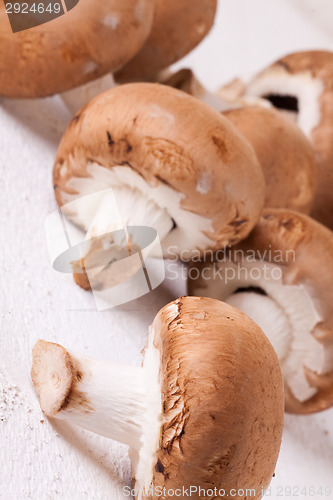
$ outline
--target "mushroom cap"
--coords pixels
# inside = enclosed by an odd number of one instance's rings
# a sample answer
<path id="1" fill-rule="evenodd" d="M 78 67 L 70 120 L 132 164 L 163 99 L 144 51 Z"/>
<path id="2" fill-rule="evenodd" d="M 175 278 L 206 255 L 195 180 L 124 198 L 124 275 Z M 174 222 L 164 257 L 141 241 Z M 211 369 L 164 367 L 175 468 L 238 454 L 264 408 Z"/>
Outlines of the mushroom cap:
<path id="1" fill-rule="evenodd" d="M 250 106 L 242 108 L 234 109 L 223 112 L 224 116 L 230 120 L 254 148 L 264 173 L 266 184 L 266 193 L 265 206 L 271 208 L 287 208 L 309 214 L 312 205 L 315 189 L 315 161 L 312 146 L 298 126 L 275 109 L 268 109 L 258 106 Z"/>
<path id="2" fill-rule="evenodd" d="M 9 22 L 4 5 L 0 5 L 0 71 L 1 75 L 0 94 L 9 97 L 42 97 L 65 91 L 95 79 L 120 68 L 138 52 L 149 35 L 153 18 L 154 6 L 152 0 L 80 0 L 76 7 L 65 14 L 47 23 L 13 34 Z"/>
<path id="3" fill-rule="evenodd" d="M 181 236 L 199 233 L 193 246 L 200 249 L 213 248 L 234 244 L 247 236 L 260 216 L 264 198 L 264 180 L 261 168 L 251 146 L 224 117 L 200 101 L 178 90 L 158 84 L 138 83 L 119 86 L 104 93 L 94 99 L 73 119 L 64 135 L 59 147 L 54 168 L 54 183 L 57 200 L 60 206 L 83 195 L 83 186 L 86 194 L 112 187 L 113 177 L 117 173 L 119 182 L 127 183 L 130 177 L 136 189 L 149 189 L 149 196 L 155 196 L 155 202 L 169 213 L 177 226 L 163 239 L 162 246 L 166 257 L 169 245 L 176 245 L 179 251 L 185 249 L 192 252 L 191 243 Z M 103 174 L 99 181 L 93 179 L 90 168 L 91 164 L 98 165 Z M 189 216 L 196 227 L 189 227 Z"/>
<path id="4" fill-rule="evenodd" d="M 311 387 L 317 390 L 314 396 L 302 402 L 295 397 L 288 386 L 288 380 L 285 380 L 286 410 L 292 413 L 306 414 L 325 410 L 333 405 L 333 290 L 332 286 L 333 278 L 333 233 L 325 227 L 306 215 L 283 209 L 265 209 L 260 220 L 248 238 L 233 248 L 234 256 L 239 251 L 244 255 L 248 255 L 254 251 L 265 262 L 270 262 L 271 256 L 277 256 L 282 273 L 282 284 L 289 286 L 296 285 L 302 287 L 312 299 L 319 315 L 311 334 L 318 343 L 323 346 L 327 355 L 325 372 L 320 374 L 304 366 L 305 375 Z M 205 273 L 205 278 L 202 277 L 202 269 L 210 265 L 206 261 L 194 264 L 200 271 L 200 279 L 189 280 L 189 293 L 195 295 L 206 289 L 207 295 L 212 296 L 209 287 L 210 278 Z M 238 287 L 237 283 L 232 286 Z"/>
<path id="5" fill-rule="evenodd" d="M 192 486 L 200 487 L 206 490 L 212 488 L 224 488 L 227 493 L 241 483 L 243 488 L 254 488 L 256 492 L 255 498 L 262 498 L 262 488 L 266 488 L 271 481 L 278 456 L 282 436 L 284 405 L 283 385 L 279 363 L 273 348 L 258 326 L 245 315 L 233 307 L 213 299 L 193 297 L 183 297 L 164 307 L 157 315 L 152 326 L 153 342 L 160 355 L 160 374 L 163 412 L 164 411 L 160 442 L 160 448 L 157 452 L 156 465 L 152 480 L 152 486 L 168 490 Z"/>
<path id="6" fill-rule="evenodd" d="M 317 190 L 311 215 L 319 221 L 333 229 L 333 199 L 332 195 L 333 183 L 333 52 L 328 51 L 305 51 L 291 54 L 279 60 L 258 74 L 248 85 L 247 93 L 269 98 L 277 107 L 288 108 L 289 104 L 279 102 L 273 96 L 285 96 L 298 98 L 299 125 L 313 143 L 317 164 Z"/>
<path id="7" fill-rule="evenodd" d="M 214 22 L 217 6 L 217 0 L 166 0 L 154 0 L 155 8 L 155 12 L 152 30 L 144 46 L 138 54 L 116 74 L 116 80 L 121 81 L 129 81 L 152 78 L 159 71 L 174 63 L 186 55 L 197 46 L 208 33 L 212 27 Z"/>

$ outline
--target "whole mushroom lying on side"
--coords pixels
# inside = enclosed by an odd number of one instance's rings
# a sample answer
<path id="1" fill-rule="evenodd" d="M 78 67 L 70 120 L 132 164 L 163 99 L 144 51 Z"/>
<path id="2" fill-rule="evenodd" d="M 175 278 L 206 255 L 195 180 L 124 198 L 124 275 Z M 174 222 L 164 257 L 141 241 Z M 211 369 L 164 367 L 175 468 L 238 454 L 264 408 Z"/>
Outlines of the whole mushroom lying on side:
<path id="1" fill-rule="evenodd" d="M 333 88 L 333 52 L 323 51 L 306 51 L 291 54 L 279 60 L 256 76 L 249 84 L 246 89 L 247 94 L 266 98 L 276 107 L 295 119 L 298 125 L 312 142 L 316 156 L 317 164 L 317 191 L 312 212 L 312 216 L 333 230 Z"/>
<path id="2" fill-rule="evenodd" d="M 227 493 L 238 486 L 255 489 L 254 499 L 261 498 L 273 475 L 280 447 L 283 424 L 283 386 L 280 368 L 275 352 L 260 328 L 249 318 L 231 306 L 212 299 L 183 297 L 165 306 L 157 315 L 152 325 L 142 367 L 120 365 L 88 359 L 72 354 L 59 345 L 39 340 L 33 350 L 32 378 L 44 412 L 48 417 L 61 419 L 128 445 L 137 499 L 158 499 L 158 488 L 166 488 L 165 499 L 174 497 L 169 491 L 193 487 L 200 488 L 204 491 L 223 488 Z M 245 493 L 236 497 L 245 500 Z"/>
<path id="3" fill-rule="evenodd" d="M 159 71 L 164 69 L 179 60 L 193 50 L 211 30 L 214 22 L 217 6 L 217 0 L 150 0 L 155 6 L 155 10 L 152 30 L 145 44 L 132 60 L 119 70 L 115 75 L 116 81 L 155 80 Z"/>
<path id="4" fill-rule="evenodd" d="M 232 122 L 243 136 L 250 142 L 256 153 L 264 173 L 266 184 L 266 191 L 265 206 L 269 208 L 288 208 L 308 214 L 311 209 L 316 187 L 315 178 L 315 160 L 312 147 L 297 125 L 283 116 L 279 111 L 258 106 L 248 106 L 241 108 L 226 111 L 222 114 Z"/>
<path id="5" fill-rule="evenodd" d="M 27 97 L 34 98 L 60 93 L 99 78 L 120 68 L 139 51 L 150 33 L 153 19 L 154 5 L 151 0 L 81 0 L 72 10 L 44 24 L 20 31 L 13 34 L 4 4 L 0 4 L 0 95 L 19 98 Z M 20 15 L 25 24 L 28 14 L 13 14 L 16 20 Z"/>
<path id="6" fill-rule="evenodd" d="M 287 411 L 297 413 L 309 413 L 323 410 L 333 406 L 333 233 L 326 228 L 307 216 L 291 211 L 279 209 L 266 209 L 257 225 L 248 238 L 233 248 L 219 252 L 210 261 L 193 263 L 189 270 L 189 294 L 217 298 L 231 304 L 244 312 L 257 322 L 269 339 L 278 354 L 285 382 L 286 402 Z"/>
<path id="7" fill-rule="evenodd" d="M 87 239 L 103 235 L 119 229 L 115 222 L 109 193 L 105 194 L 106 188 L 112 188 L 124 226 L 151 226 L 158 232 L 164 256 L 177 254 L 181 257 L 190 256 L 193 251 L 218 248 L 234 244 L 247 236 L 260 216 L 264 200 L 264 180 L 262 171 L 252 147 L 238 133 L 228 120 L 205 104 L 182 92 L 159 84 L 140 83 L 119 86 L 100 95 L 93 100 L 72 120 L 60 144 L 54 168 L 54 183 L 57 201 L 61 206 L 78 199 L 76 212 L 67 213 L 70 218 L 87 232 Z M 84 195 L 100 192 L 100 198 L 90 205 Z M 114 243 L 107 240 L 110 262 L 113 258 Z M 79 262 L 75 272 L 84 274 L 84 267 Z"/>

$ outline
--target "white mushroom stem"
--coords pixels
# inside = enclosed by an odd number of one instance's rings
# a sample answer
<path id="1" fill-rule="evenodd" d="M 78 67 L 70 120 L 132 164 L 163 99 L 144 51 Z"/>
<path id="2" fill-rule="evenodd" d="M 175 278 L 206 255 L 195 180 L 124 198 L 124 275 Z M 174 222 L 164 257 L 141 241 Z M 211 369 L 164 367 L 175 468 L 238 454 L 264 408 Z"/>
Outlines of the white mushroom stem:
<path id="1" fill-rule="evenodd" d="M 116 86 L 113 76 L 110 72 L 109 74 L 68 91 L 64 92 L 60 95 L 66 107 L 72 116 L 73 115 L 84 106 L 91 100 L 99 94 Z"/>
<path id="2" fill-rule="evenodd" d="M 123 365 L 112 365 L 94 360 L 86 360 L 83 365 L 82 380 L 77 382 L 71 391 L 68 401 L 68 405 L 64 404 L 63 408 L 56 416 L 93 432 L 128 445 L 136 450 L 141 448 L 140 442 L 142 435 L 142 425 L 146 408 L 146 396 L 144 384 L 144 376 L 142 368 Z M 50 386 L 50 392 L 57 387 Z"/>
<path id="3" fill-rule="evenodd" d="M 47 416 L 66 420 L 70 423 L 119 442 L 129 445 L 132 450 L 139 453 L 148 437 L 150 447 L 154 450 L 155 442 L 158 438 L 158 429 L 160 425 L 161 405 L 161 398 L 158 377 L 159 361 L 154 349 L 150 349 L 143 367 L 116 364 L 88 359 L 72 354 L 59 345 L 40 340 L 34 347 L 33 354 L 32 378 L 40 400 L 41 408 Z"/>
<path id="4" fill-rule="evenodd" d="M 92 288 L 102 290 L 116 285 L 130 278 L 142 267 L 142 257 L 153 256 L 154 252 L 154 246 L 148 247 L 152 244 L 145 228 L 153 227 L 156 231 L 161 242 L 173 228 L 173 221 L 166 210 L 158 206 L 155 201 L 145 196 L 137 189 L 124 186 L 108 190 L 102 193 L 96 205 L 96 195 L 92 195 L 92 213 L 86 218 L 90 221 L 86 228 L 86 241 L 80 262 L 73 263 L 74 272 L 82 272 L 82 261 L 84 265 L 84 269 L 87 273 Z M 144 252 L 141 259 L 133 259 L 131 263 L 124 261 L 124 266 L 119 265 L 111 267 L 113 263 L 121 261 L 137 252 Z M 85 210 L 88 210 L 89 199 L 85 198 Z"/>

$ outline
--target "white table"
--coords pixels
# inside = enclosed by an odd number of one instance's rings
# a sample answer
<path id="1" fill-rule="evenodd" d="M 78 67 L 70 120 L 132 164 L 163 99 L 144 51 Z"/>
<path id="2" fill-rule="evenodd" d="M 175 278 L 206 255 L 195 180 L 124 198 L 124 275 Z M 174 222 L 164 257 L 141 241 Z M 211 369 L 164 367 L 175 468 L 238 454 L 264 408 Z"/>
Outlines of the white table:
<path id="1" fill-rule="evenodd" d="M 90 356 L 137 364 L 141 362 L 141 349 L 145 343 L 148 326 L 161 306 L 185 292 L 184 280 L 167 281 L 151 294 L 117 309 L 105 312 L 96 312 L 91 294 L 81 290 L 72 283 L 72 277 L 54 272 L 48 260 L 44 230 L 45 219 L 56 207 L 53 194 L 51 172 L 57 144 L 70 117 L 59 98 L 31 101 L 0 100 L 0 216 L 1 238 L 0 263 L 0 333 L 1 349 L 0 372 L 0 500 L 46 500 L 50 499 L 81 500 L 117 500 L 123 498 L 122 488 L 130 482 L 130 471 L 125 447 L 68 425 L 48 421 L 41 412 L 30 380 L 31 349 L 38 338 L 54 341 Z M 333 50 L 333 36 L 328 25 L 333 16 L 319 16 L 319 22 L 311 12 L 311 0 L 307 0 L 305 12 L 296 10 L 297 0 L 222 0 L 215 29 L 201 46 L 176 67 L 191 65 L 204 83 L 212 89 L 238 75 L 247 76 L 286 52 L 306 48 L 327 48 Z M 279 495 L 279 487 L 332 487 L 332 497 L 318 495 L 311 498 L 333 498 L 333 409 L 323 413 L 307 417 L 287 416 L 282 449 L 269 499 L 286 498 L 287 489 Z M 331 0 L 320 0 L 321 7 L 331 6 Z"/>

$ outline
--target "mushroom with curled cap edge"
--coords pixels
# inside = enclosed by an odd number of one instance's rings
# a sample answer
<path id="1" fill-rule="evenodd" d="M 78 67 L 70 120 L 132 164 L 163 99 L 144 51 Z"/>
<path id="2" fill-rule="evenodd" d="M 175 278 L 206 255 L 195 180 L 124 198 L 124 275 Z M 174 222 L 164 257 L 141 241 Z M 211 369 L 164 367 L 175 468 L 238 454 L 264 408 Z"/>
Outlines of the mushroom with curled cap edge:
<path id="1" fill-rule="evenodd" d="M 39 397 L 41 408 L 48 417 L 61 419 L 128 445 L 136 492 L 151 492 L 137 496 L 138 500 L 159 498 L 157 488 L 164 488 L 168 491 L 195 486 L 204 490 L 223 487 L 227 494 L 238 484 L 255 490 L 255 499 L 261 498 L 273 475 L 279 452 L 283 426 L 284 401 L 282 376 L 278 360 L 273 348 L 258 326 L 248 317 L 234 308 L 217 300 L 193 297 L 182 297 L 164 307 L 156 316 L 151 327 L 142 367 L 121 365 L 84 358 L 71 353 L 59 345 L 39 340 L 33 350 L 32 379 Z M 238 499 L 247 499 L 244 492 Z M 167 494 L 163 498 L 173 498 Z"/>
<path id="2" fill-rule="evenodd" d="M 102 192 L 111 187 L 122 218 L 124 227 L 149 226 L 157 230 L 165 257 L 179 255 L 190 256 L 193 251 L 218 248 L 236 243 L 247 236 L 260 216 L 264 201 L 264 179 L 262 171 L 253 149 L 226 118 L 195 98 L 175 89 L 157 84 L 137 83 L 119 86 L 104 93 L 94 99 L 75 116 L 65 133 L 59 147 L 54 168 L 54 184 L 57 201 L 61 207 L 76 199 L 77 210 L 68 214 L 72 220 L 86 231 L 88 240 L 116 230 L 112 210 L 112 200 Z M 89 287 L 84 278 L 84 269 L 79 261 L 75 272 L 82 275 L 79 281 Z M 101 192 L 100 198 L 89 205 L 86 195 Z M 112 243 L 108 245 L 110 261 L 112 257 Z"/>
<path id="3" fill-rule="evenodd" d="M 191 69 L 187 68 L 183 68 L 173 73 L 168 69 L 167 69 L 158 75 L 158 82 L 183 91 L 199 99 L 218 111 L 222 111 L 247 106 L 252 106 L 257 105 L 266 108 L 271 108 L 272 106 L 267 100 L 260 98 L 246 95 L 242 95 L 238 92 L 235 96 L 233 92 L 223 92 L 220 90 L 214 92 L 207 90 L 199 80 Z"/>
<path id="4" fill-rule="evenodd" d="M 80 0 L 76 6 L 65 14 L 44 24 L 13 34 L 4 4 L 0 4 L 0 95 L 17 98 L 33 98 L 47 96 L 63 92 L 101 77 L 120 68 L 138 52 L 149 35 L 153 20 L 154 6 L 152 0 Z M 21 14 L 26 18 L 27 14 Z"/>
<path id="5" fill-rule="evenodd" d="M 258 106 L 248 106 L 223 112 L 223 115 L 233 123 L 239 131 L 253 146 L 264 173 L 266 184 L 266 190 L 265 207 L 272 208 L 287 208 L 308 214 L 311 209 L 316 188 L 315 175 L 315 159 L 312 146 L 298 126 L 284 116 L 279 111 Z"/>
<path id="6" fill-rule="evenodd" d="M 223 116 L 230 120 L 242 135 L 247 139 L 254 149 L 262 167 L 266 183 L 266 189 L 265 206 L 273 208 L 289 208 L 309 214 L 312 205 L 316 187 L 315 176 L 315 159 L 312 146 L 298 126 L 272 107 L 264 106 L 262 99 L 236 98 L 226 100 L 217 94 L 207 91 L 197 79 L 191 69 L 183 69 L 171 75 L 166 75 L 162 83 L 186 92 L 209 105 L 215 109 L 223 112 Z"/>
<path id="7" fill-rule="evenodd" d="M 254 77 L 245 90 L 247 94 L 266 98 L 276 107 L 295 119 L 297 123 L 313 144 L 317 163 L 317 190 L 311 215 L 320 222 L 333 229 L 333 199 L 332 195 L 333 187 L 333 52 L 325 51 L 305 51 L 291 54 L 279 60 Z"/>
<path id="8" fill-rule="evenodd" d="M 325 410 L 333 405 L 333 291 L 332 287 L 333 273 L 333 233 L 325 227 L 306 215 L 282 209 L 265 209 L 259 222 L 248 238 L 233 248 L 215 255 L 214 261 L 192 263 L 189 272 L 188 288 L 190 294 L 217 298 L 233 305 L 247 314 L 258 323 L 271 342 L 279 357 L 285 384 L 287 411 L 302 414 Z"/>
<path id="9" fill-rule="evenodd" d="M 135 55 L 133 59 L 121 68 L 115 75 L 116 81 L 123 82 L 142 80 L 155 80 L 159 71 L 164 69 L 179 60 L 193 50 L 211 30 L 215 18 L 217 6 L 217 0 L 154 0 L 155 10 L 153 23 L 151 32 L 143 48 Z"/>

